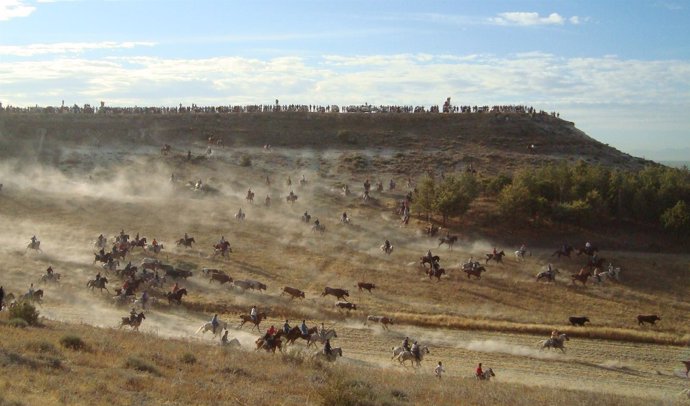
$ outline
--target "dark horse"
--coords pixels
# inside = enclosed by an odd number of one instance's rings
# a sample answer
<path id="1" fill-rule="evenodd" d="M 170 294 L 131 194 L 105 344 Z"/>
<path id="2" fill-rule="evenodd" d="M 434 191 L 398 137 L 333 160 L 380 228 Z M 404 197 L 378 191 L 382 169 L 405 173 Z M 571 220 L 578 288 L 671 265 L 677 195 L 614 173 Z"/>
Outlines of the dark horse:
<path id="1" fill-rule="evenodd" d="M 23 296 L 23 299 L 30 302 L 41 303 L 43 298 L 44 292 L 42 289 L 38 289 L 31 294 L 28 293 Z"/>
<path id="2" fill-rule="evenodd" d="M 88 281 L 86 286 L 92 290 L 95 288 L 99 288 L 99 289 L 101 293 L 104 288 L 108 293 L 110 293 L 108 289 L 105 285 L 108 283 L 108 279 L 105 277 L 101 277 L 100 279 L 96 280 L 96 279 Z"/>
<path id="3" fill-rule="evenodd" d="M 584 254 L 591 256 L 595 253 L 599 251 L 597 247 L 593 245 L 588 246 L 590 247 L 584 246 L 577 249 L 577 254 L 578 256 Z"/>
<path id="4" fill-rule="evenodd" d="M 471 276 L 475 276 L 477 279 L 481 279 L 481 273 L 486 271 L 486 269 L 482 266 L 477 266 L 479 267 L 471 268 L 463 268 L 463 270 L 467 275 L 467 279 L 471 278 Z"/>
<path id="5" fill-rule="evenodd" d="M 566 246 L 563 248 L 561 248 L 555 251 L 552 255 L 553 256 L 557 256 L 559 259 L 562 255 L 563 256 L 570 258 L 570 256 L 573 250 L 574 250 L 572 246 Z"/>
<path id="6" fill-rule="evenodd" d="M 420 262 L 421 266 L 425 267 L 425 264 L 429 264 L 431 268 L 431 265 L 432 267 L 433 263 L 437 263 L 440 261 L 440 257 L 437 255 L 436 255 L 431 258 L 430 258 L 427 256 L 420 257 Z"/>
<path id="7" fill-rule="evenodd" d="M 133 331 L 138 331 L 138 329 L 142 322 L 142 320 L 146 318 L 143 312 L 140 312 L 139 314 L 133 317 L 122 317 L 121 319 L 121 323 L 119 327 L 120 329 L 124 326 L 126 325 L 132 327 Z"/>
<path id="8" fill-rule="evenodd" d="M 503 250 L 495 254 L 491 253 L 486 254 L 486 263 L 487 265 L 490 260 L 494 260 L 497 263 L 502 263 L 502 259 L 505 255 L 504 251 Z"/>
<path id="9" fill-rule="evenodd" d="M 284 334 L 284 330 L 280 330 L 271 338 L 270 342 L 266 341 L 264 336 L 259 338 L 254 342 L 258 345 L 255 351 L 261 350 L 259 349 L 264 348 L 267 352 L 271 352 L 275 353 L 276 347 L 282 353 L 282 342 L 281 338 Z"/>
<path id="10" fill-rule="evenodd" d="M 431 280 L 435 276 L 439 282 L 441 277 L 441 276 L 446 273 L 444 269 L 439 267 L 437 268 L 432 268 L 426 271 L 426 272 Z"/>
<path id="11" fill-rule="evenodd" d="M 316 326 L 307 330 L 308 334 L 307 335 L 303 335 L 299 327 L 293 327 L 285 336 L 285 341 L 286 345 L 289 344 L 294 344 L 297 339 L 301 338 L 308 341 L 311 334 L 316 334 L 318 330 Z"/>
<path id="12" fill-rule="evenodd" d="M 439 238 L 439 243 L 438 247 L 440 247 L 444 243 L 448 245 L 448 248 L 452 250 L 453 244 L 458 241 L 458 236 L 454 235 L 447 235 L 447 236 Z"/>
<path id="13" fill-rule="evenodd" d="M 182 238 L 177 241 L 177 246 L 181 246 L 182 245 L 188 248 L 191 248 L 193 243 L 195 243 L 195 241 L 194 237 L 191 237 L 187 238 Z"/>
<path id="14" fill-rule="evenodd" d="M 188 292 L 187 292 L 186 288 L 182 288 L 174 292 L 169 292 L 166 294 L 169 304 L 176 302 L 177 304 L 181 304 L 182 302 L 182 297 L 186 295 L 187 295 Z"/>
<path id="15" fill-rule="evenodd" d="M 257 317 L 255 321 L 250 315 L 244 315 L 244 314 L 239 316 L 242 321 L 241 322 L 238 327 L 238 328 L 242 328 L 243 325 L 248 322 L 252 323 L 255 326 L 251 329 L 253 330 L 255 328 L 260 331 L 260 322 L 267 317 L 265 312 L 262 312 L 257 315 Z"/>

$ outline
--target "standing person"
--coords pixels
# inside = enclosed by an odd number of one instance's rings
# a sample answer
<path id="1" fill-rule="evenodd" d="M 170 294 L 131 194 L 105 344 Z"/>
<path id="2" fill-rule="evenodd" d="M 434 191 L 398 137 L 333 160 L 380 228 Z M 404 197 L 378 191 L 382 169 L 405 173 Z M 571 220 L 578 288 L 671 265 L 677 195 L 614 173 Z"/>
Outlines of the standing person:
<path id="1" fill-rule="evenodd" d="M 442 373 L 445 373 L 445 369 L 443 368 L 442 363 L 440 360 L 434 371 L 436 376 L 440 379 L 441 379 L 442 375 Z"/>

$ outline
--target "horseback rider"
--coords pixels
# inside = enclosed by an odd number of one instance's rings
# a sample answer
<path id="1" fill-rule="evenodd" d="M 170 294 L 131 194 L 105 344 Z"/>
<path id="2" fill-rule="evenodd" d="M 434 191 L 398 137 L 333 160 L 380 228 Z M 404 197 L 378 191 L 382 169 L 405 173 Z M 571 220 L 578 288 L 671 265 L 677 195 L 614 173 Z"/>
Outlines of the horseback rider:
<path id="1" fill-rule="evenodd" d="M 302 174 L 302 178 L 300 180 L 301 183 L 306 183 L 306 179 L 304 174 Z"/>
<path id="2" fill-rule="evenodd" d="M 290 176 L 288 176 L 287 183 L 288 186 L 291 186 L 292 182 Z"/>
<path id="3" fill-rule="evenodd" d="M 100 246 L 104 244 L 105 242 L 105 237 L 101 233 L 98 237 L 97 242 L 98 246 Z"/>
<path id="4" fill-rule="evenodd" d="M 551 263 L 548 263 L 547 267 L 547 271 L 549 274 L 553 273 L 553 268 Z"/>
<path id="5" fill-rule="evenodd" d="M 349 220 L 346 213 L 347 212 L 343 212 L 343 213 L 341 217 L 341 221 L 342 223 L 346 223 L 350 221 Z"/>
<path id="6" fill-rule="evenodd" d="M 189 240 L 188 235 L 185 231 L 184 236 L 184 241 L 187 242 Z"/>
<path id="7" fill-rule="evenodd" d="M 405 338 L 402 342 L 402 347 L 404 351 L 411 351 L 410 345 L 409 343 L 409 339 L 410 338 L 406 337 Z"/>
<path id="8" fill-rule="evenodd" d="M 250 197 L 252 197 L 253 193 L 251 189 L 252 188 L 249 188 L 247 194 L 248 199 Z"/>
<path id="9" fill-rule="evenodd" d="M 417 341 L 414 341 L 410 351 L 413 355 L 417 361 L 420 361 L 420 348 Z"/>
<path id="10" fill-rule="evenodd" d="M 300 330 L 303 336 L 306 337 L 309 335 L 308 328 L 305 320 L 303 320 L 301 325 L 300 326 Z"/>
<path id="11" fill-rule="evenodd" d="M 241 218 L 244 216 L 244 215 L 241 208 L 239 208 L 239 210 L 237 214 L 238 217 Z"/>
<path id="12" fill-rule="evenodd" d="M 364 188 L 365 192 L 368 192 L 370 189 L 371 185 L 369 181 L 369 179 L 366 179 L 364 183 Z"/>
<path id="13" fill-rule="evenodd" d="M 309 215 L 307 210 L 306 209 L 303 216 L 305 220 L 305 221 L 309 221 L 308 220 L 310 217 L 310 215 Z"/>
<path id="14" fill-rule="evenodd" d="M 332 354 L 332 349 L 329 338 L 327 339 L 324 345 L 323 353 L 327 356 L 331 356 Z"/>
<path id="15" fill-rule="evenodd" d="M 226 329 L 224 334 L 223 335 L 221 339 L 221 345 L 227 345 L 229 341 L 228 340 L 228 335 L 229 331 Z"/>
<path id="16" fill-rule="evenodd" d="M 424 257 L 430 261 L 428 262 L 433 262 L 433 255 L 430 249 L 427 252 L 426 257 Z"/>
<path id="17" fill-rule="evenodd" d="M 315 227 L 317 227 L 317 229 L 320 225 L 320 222 L 318 218 L 316 218 L 316 220 L 314 222 Z"/>
<path id="18" fill-rule="evenodd" d="M 596 252 L 594 253 L 593 253 L 591 257 L 590 262 L 592 266 L 596 266 L 598 261 L 598 256 Z"/>
<path id="19" fill-rule="evenodd" d="M 484 375 L 484 373 L 482 369 L 482 363 L 479 363 L 476 369 L 475 373 L 477 378 L 479 379 L 483 379 Z"/>
<path id="20" fill-rule="evenodd" d="M 98 285 L 99 281 L 100 281 L 102 276 L 101 275 L 100 270 L 95 277 L 95 284 Z"/>
<path id="21" fill-rule="evenodd" d="M 270 205 L 271 201 L 271 199 L 269 195 L 267 195 L 265 199 L 265 205 L 268 206 Z"/>
<path id="22" fill-rule="evenodd" d="M 324 337 L 325 337 L 326 333 L 326 331 L 324 323 L 322 321 L 320 328 L 319 326 L 318 332 L 319 336 Z"/>
<path id="23" fill-rule="evenodd" d="M 211 320 L 212 328 L 212 333 L 215 334 L 216 328 L 219 326 L 218 315 L 216 314 L 215 313 Z"/>
<path id="24" fill-rule="evenodd" d="M 155 248 L 159 247 L 158 246 L 158 243 L 156 239 L 154 238 L 152 242 L 152 246 Z"/>
<path id="25" fill-rule="evenodd" d="M 588 240 L 585 244 L 585 248 L 588 250 L 591 249 L 591 244 Z"/>
<path id="26" fill-rule="evenodd" d="M 526 245 L 523 243 L 520 248 L 519 250 L 520 254 L 523 258 L 526 253 Z"/>
<path id="27" fill-rule="evenodd" d="M 175 283 L 172 288 L 171 291 L 172 294 L 174 294 L 181 288 L 178 286 L 178 282 L 175 282 Z"/>
<path id="28" fill-rule="evenodd" d="M 493 253 L 492 251 L 493 256 L 496 256 L 497 255 L 497 251 L 496 247 L 493 247 Z"/>
<path id="29" fill-rule="evenodd" d="M 33 298 L 34 292 L 34 285 L 35 284 L 31 283 L 29 288 L 27 294 L 29 298 Z"/>
<path id="30" fill-rule="evenodd" d="M 551 333 L 550 339 L 553 340 L 558 339 L 560 335 L 560 332 L 556 329 L 554 329 Z"/>
<path id="31" fill-rule="evenodd" d="M 283 330 L 285 334 L 288 334 L 290 332 L 291 328 L 289 324 L 289 320 L 285 320 L 285 322 L 283 326 Z"/>
<path id="32" fill-rule="evenodd" d="M 256 305 L 253 305 L 250 311 L 250 316 L 252 319 L 254 323 L 256 323 L 258 318 L 258 311 L 256 307 Z"/>
<path id="33" fill-rule="evenodd" d="M 391 248 L 391 244 L 389 240 L 387 238 L 384 243 L 384 251 L 388 252 Z"/>
<path id="34" fill-rule="evenodd" d="M 137 317 L 136 308 L 133 307 L 130 312 L 129 316 L 130 322 L 134 322 L 134 319 L 135 321 Z"/>
<path id="35" fill-rule="evenodd" d="M 53 272 L 52 265 L 50 265 L 46 270 L 46 272 L 47 276 L 51 277 L 53 276 Z"/>

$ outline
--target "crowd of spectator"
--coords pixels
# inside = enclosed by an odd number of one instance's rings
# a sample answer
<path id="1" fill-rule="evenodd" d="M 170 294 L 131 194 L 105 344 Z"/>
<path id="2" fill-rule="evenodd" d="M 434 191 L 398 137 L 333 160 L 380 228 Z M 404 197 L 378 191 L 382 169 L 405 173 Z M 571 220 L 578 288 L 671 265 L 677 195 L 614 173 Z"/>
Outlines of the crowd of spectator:
<path id="1" fill-rule="evenodd" d="M 429 106 L 397 105 L 382 105 L 376 106 L 367 104 L 342 106 L 334 105 L 303 105 L 297 104 L 281 105 L 278 100 L 273 104 L 234 105 L 218 106 L 199 106 L 195 104 L 187 106 L 181 104 L 175 107 L 108 107 L 102 101 L 100 107 L 96 107 L 86 104 L 82 106 L 74 105 L 70 107 L 63 104 L 59 107 L 47 106 L 17 107 L 0 103 L 0 112 L 19 113 L 67 114 L 146 115 L 201 114 L 263 113 L 289 112 L 312 113 L 386 113 L 409 114 L 431 113 L 458 114 L 491 113 L 542 115 L 550 114 L 555 117 L 559 117 L 559 113 L 554 112 L 548 113 L 542 110 L 538 111 L 531 106 L 515 105 L 474 106 L 466 105 L 452 105 L 449 97 L 441 108 L 437 105 Z"/>

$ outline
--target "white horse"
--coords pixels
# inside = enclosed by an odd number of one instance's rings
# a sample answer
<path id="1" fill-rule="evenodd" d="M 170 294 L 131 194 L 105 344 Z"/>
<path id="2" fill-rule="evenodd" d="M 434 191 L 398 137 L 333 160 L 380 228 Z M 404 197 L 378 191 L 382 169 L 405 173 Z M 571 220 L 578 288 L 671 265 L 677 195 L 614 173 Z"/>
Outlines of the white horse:
<path id="1" fill-rule="evenodd" d="M 495 374 L 491 368 L 486 369 L 488 370 L 483 371 L 481 375 L 475 375 L 475 378 L 478 380 L 484 380 L 489 381 L 491 377 L 495 377 Z"/>
<path id="2" fill-rule="evenodd" d="M 565 354 L 564 342 L 569 340 L 568 336 L 564 332 L 555 338 L 551 338 L 541 341 L 541 350 L 546 348 L 551 349 L 560 349 Z"/>
<path id="3" fill-rule="evenodd" d="M 324 344 L 326 341 L 337 337 L 336 331 L 334 329 L 330 329 L 323 332 L 320 331 L 315 334 L 310 335 L 307 341 L 307 345 L 308 347 L 318 342 Z"/>
<path id="4" fill-rule="evenodd" d="M 218 324 L 215 330 L 215 333 L 213 333 L 214 337 L 219 336 L 223 331 L 227 329 L 228 323 L 220 320 L 218 320 Z M 208 331 L 214 332 L 213 326 L 211 322 L 207 322 L 201 326 L 195 333 L 196 334 L 202 333 L 203 334 Z"/>
<path id="5" fill-rule="evenodd" d="M 611 280 L 620 281 L 619 276 L 621 270 L 619 266 L 614 268 L 612 265 L 609 265 L 608 270 L 600 272 L 595 274 L 593 280 L 595 282 L 600 283 L 604 281 L 604 278 Z"/>
<path id="6" fill-rule="evenodd" d="M 410 361 L 412 366 L 417 365 L 417 367 L 421 367 L 421 362 L 423 359 L 425 354 L 429 354 L 429 350 L 427 346 L 425 346 L 420 348 L 419 355 L 419 359 L 416 358 L 414 354 L 410 351 L 404 351 L 400 353 L 397 357 L 398 361 L 403 365 L 405 365 L 405 361 Z"/>
<path id="7" fill-rule="evenodd" d="M 531 256 L 531 252 L 527 251 L 518 250 L 514 252 L 515 257 L 517 261 L 524 261 L 526 255 L 529 256 Z"/>

